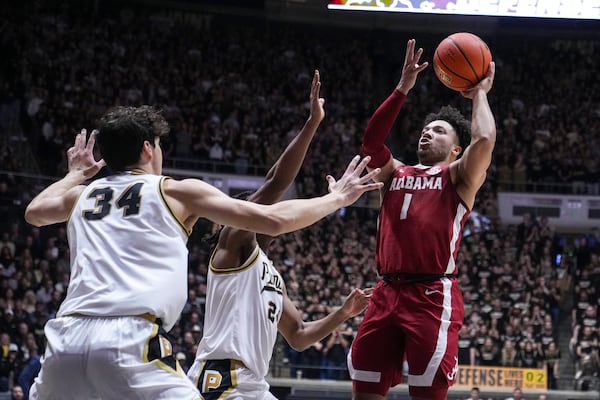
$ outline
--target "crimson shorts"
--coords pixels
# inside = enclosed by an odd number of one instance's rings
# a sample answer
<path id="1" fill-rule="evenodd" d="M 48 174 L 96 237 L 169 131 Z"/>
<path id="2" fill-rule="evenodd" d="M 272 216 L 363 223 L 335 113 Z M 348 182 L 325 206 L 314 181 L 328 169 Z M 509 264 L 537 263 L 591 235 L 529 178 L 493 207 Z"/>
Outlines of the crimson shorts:
<path id="1" fill-rule="evenodd" d="M 408 382 L 410 395 L 438 400 L 445 400 L 449 386 L 453 385 L 458 369 L 458 334 L 464 318 L 464 311 L 462 294 L 455 278 L 444 277 L 431 281 L 414 283 L 388 282 L 380 281 L 376 287 L 364 318 L 348 356 L 348 366 L 353 383 L 353 391 L 359 393 L 372 393 L 385 396 L 391 387 L 396 385 L 402 381 L 402 370 L 404 359 L 408 364 Z"/>

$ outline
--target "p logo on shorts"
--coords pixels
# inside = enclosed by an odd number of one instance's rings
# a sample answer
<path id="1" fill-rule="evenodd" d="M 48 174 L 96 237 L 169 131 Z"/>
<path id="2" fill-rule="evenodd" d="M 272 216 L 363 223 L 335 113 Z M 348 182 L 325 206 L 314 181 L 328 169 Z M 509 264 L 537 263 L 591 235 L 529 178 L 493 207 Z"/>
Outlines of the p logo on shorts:
<path id="1" fill-rule="evenodd" d="M 227 359 L 222 360 L 211 360 L 205 361 L 201 367 L 197 384 L 202 396 L 207 400 L 215 400 L 223 398 L 237 386 L 237 381 L 235 369 L 235 360 Z"/>
<path id="2" fill-rule="evenodd" d="M 205 392 L 219 388 L 221 384 L 222 380 L 222 376 L 220 372 L 215 370 L 205 370 L 202 385 L 202 391 Z"/>

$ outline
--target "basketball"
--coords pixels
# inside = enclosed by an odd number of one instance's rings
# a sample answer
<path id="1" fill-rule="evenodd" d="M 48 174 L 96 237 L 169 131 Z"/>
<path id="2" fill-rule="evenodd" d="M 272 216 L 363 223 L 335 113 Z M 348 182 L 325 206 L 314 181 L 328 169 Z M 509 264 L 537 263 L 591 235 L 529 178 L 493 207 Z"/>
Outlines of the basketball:
<path id="1" fill-rule="evenodd" d="M 492 57 L 491 52 L 485 42 L 480 38 L 473 34 L 465 32 L 459 32 L 451 35 L 442 40 L 435 50 L 433 61 L 435 74 L 442 83 L 449 88 L 456 91 L 463 91 L 473 87 L 486 76 Z"/>

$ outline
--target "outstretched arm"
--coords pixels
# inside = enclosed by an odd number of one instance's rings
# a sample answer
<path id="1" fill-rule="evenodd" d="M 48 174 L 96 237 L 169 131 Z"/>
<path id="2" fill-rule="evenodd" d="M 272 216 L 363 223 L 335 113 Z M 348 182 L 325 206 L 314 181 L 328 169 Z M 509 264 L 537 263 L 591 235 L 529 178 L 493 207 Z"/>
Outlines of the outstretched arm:
<path id="1" fill-rule="evenodd" d="M 325 112 L 323 107 L 324 99 L 319 97 L 321 84 L 319 71 L 315 70 L 312 82 L 310 94 L 310 115 L 302 129 L 295 138 L 291 141 L 267 174 L 264 184 L 253 194 L 247 199 L 262 204 L 271 204 L 279 201 L 293 182 L 299 171 L 309 147 L 319 125 L 324 118 Z"/>
<path id="2" fill-rule="evenodd" d="M 94 176 L 104 165 L 104 160 L 94 161 L 93 150 L 96 131 L 93 131 L 86 143 L 86 130 L 82 129 L 76 137 L 74 145 L 67 150 L 68 168 L 69 172 L 60 180 L 47 187 L 32 200 L 25 211 L 25 218 L 28 223 L 37 226 L 43 226 L 66 221 L 80 194 L 84 188 L 83 183 Z"/>
<path id="3" fill-rule="evenodd" d="M 455 180 L 458 192 L 462 199 L 472 208 L 476 193 L 485 180 L 486 172 L 491 163 L 496 137 L 496 129 L 494 117 L 488 102 L 487 94 L 492 88 L 495 72 L 495 63 L 491 62 L 487 76 L 473 88 L 461 93 L 464 97 L 472 99 L 471 139 L 461 158 L 455 162 L 456 176 Z"/>
<path id="4" fill-rule="evenodd" d="M 261 204 L 272 204 L 280 200 L 293 182 L 299 171 L 312 140 L 320 123 L 325 115 L 323 105 L 325 100 L 319 97 L 321 83 L 319 72 L 315 69 L 310 92 L 310 114 L 303 128 L 289 144 L 268 172 L 265 181 L 259 189 L 249 196 L 247 200 Z M 266 250 L 272 237 L 267 235 L 257 235 L 253 232 L 225 226 L 219 235 L 219 239 L 217 248 L 213 255 L 213 267 L 217 268 L 221 267 L 228 268 L 239 265 L 253 252 L 257 241 L 262 249 Z"/>
<path id="5" fill-rule="evenodd" d="M 271 205 L 263 205 L 231 198 L 219 190 L 197 179 L 187 179 L 180 181 L 170 179 L 164 180 L 163 189 L 170 207 L 178 218 L 182 221 L 188 229 L 192 229 L 196 221 L 202 217 L 221 225 L 231 226 L 243 230 L 275 236 L 300 229 L 313 224 L 337 209 L 352 204 L 365 192 L 381 188 L 381 183 L 367 183 L 380 171 L 377 169 L 361 176 L 371 158 L 366 157 L 361 161 L 357 155 L 349 164 L 343 176 L 338 182 L 332 176 L 326 176 L 329 183 L 329 193 L 323 196 L 307 199 L 298 199 L 282 201 Z"/>
<path id="6" fill-rule="evenodd" d="M 385 182 L 389 180 L 395 167 L 391 152 L 385 144 L 385 141 L 403 105 L 408 93 L 414 86 L 416 82 L 417 75 L 428 66 L 428 62 L 418 64 L 423 52 L 423 48 L 419 48 L 415 53 L 415 39 L 409 39 L 407 46 L 403 68 L 400 80 L 392 94 L 383 102 L 375 112 L 369 121 L 363 137 L 362 148 L 364 154 L 372 157 L 372 160 L 367 167 L 371 168 L 380 167 L 382 170 L 376 180 Z"/>
<path id="7" fill-rule="evenodd" d="M 304 322 L 299 311 L 288 297 L 284 294 L 283 312 L 278 327 L 279 330 L 289 344 L 295 349 L 299 351 L 305 350 L 312 344 L 324 338 L 347 319 L 359 314 L 366 308 L 371 297 L 373 289 L 365 289 L 363 290 L 354 288 L 342 306 L 325 317 L 316 321 Z"/>

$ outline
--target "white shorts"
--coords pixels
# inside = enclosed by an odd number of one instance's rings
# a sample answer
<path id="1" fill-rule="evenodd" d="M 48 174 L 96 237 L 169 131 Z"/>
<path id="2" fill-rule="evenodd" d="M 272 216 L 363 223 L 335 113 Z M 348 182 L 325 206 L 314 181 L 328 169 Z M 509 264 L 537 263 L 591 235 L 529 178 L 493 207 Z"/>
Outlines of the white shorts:
<path id="1" fill-rule="evenodd" d="M 173 356 L 170 342 L 162 335 L 164 331 L 155 323 L 140 317 L 97 317 L 69 316 L 49 320 L 45 327 L 47 346 L 42 362 L 41 370 L 30 391 L 30 400 L 85 400 L 101 399 L 130 400 L 171 399 L 194 400 L 201 399 L 198 391 L 185 375 L 183 371 Z"/>
<path id="2" fill-rule="evenodd" d="M 244 366 L 242 362 L 236 360 L 227 359 L 223 360 L 216 360 L 200 361 L 196 360 L 188 372 L 188 376 L 199 389 L 204 399 L 209 400 L 277 400 L 269 391 L 269 386 L 264 377 L 259 377 L 252 371 Z"/>

